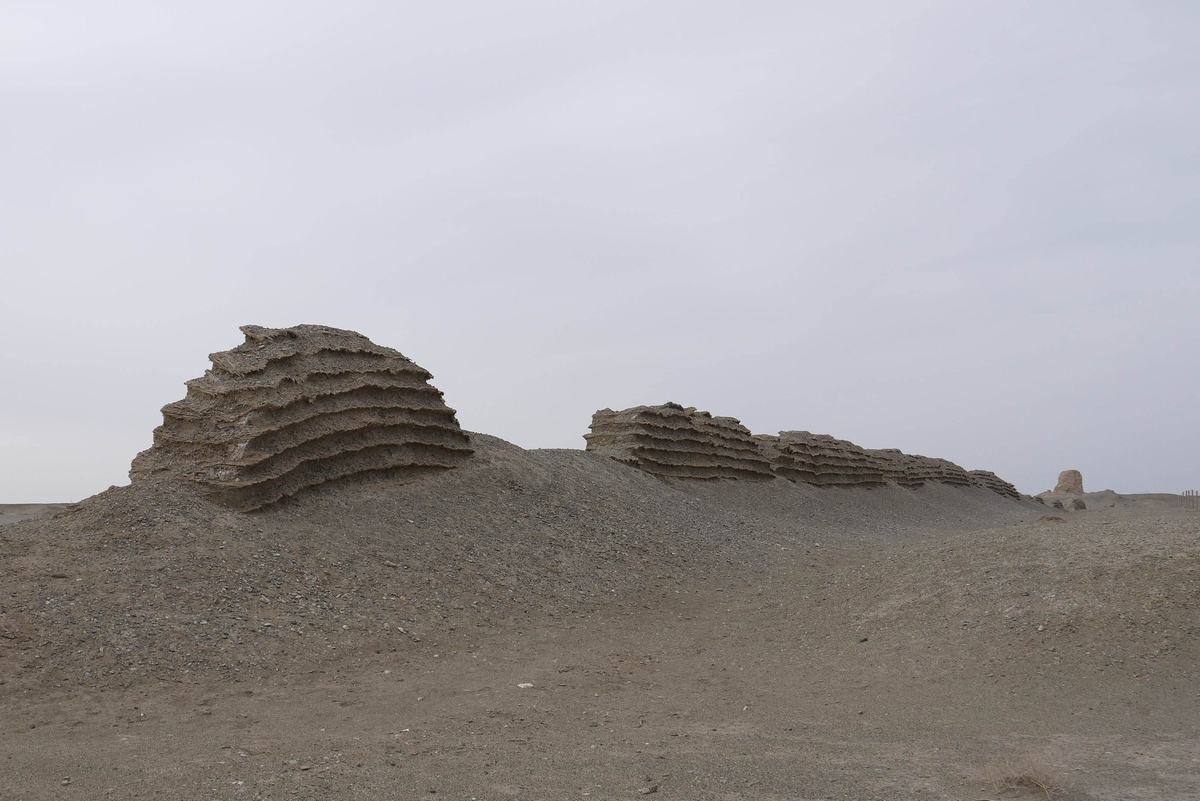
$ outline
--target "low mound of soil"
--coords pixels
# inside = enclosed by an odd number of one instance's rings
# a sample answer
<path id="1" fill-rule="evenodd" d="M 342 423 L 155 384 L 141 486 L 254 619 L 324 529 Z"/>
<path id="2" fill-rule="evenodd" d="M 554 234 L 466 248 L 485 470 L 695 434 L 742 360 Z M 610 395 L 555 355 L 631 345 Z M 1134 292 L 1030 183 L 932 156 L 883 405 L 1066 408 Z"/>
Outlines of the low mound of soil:
<path id="1" fill-rule="evenodd" d="M 379 480 L 326 487 L 256 513 L 231 512 L 171 482 L 116 488 L 57 513 L 0 528 L 0 760 L 4 789 L 21 798 L 340 798 L 824 798 L 875 799 L 1048 798 L 1092 801 L 1200 798 L 1195 688 L 1200 685 L 1200 517 L 1182 508 L 1177 497 L 1125 496 L 1062 514 L 976 486 L 819 488 L 783 480 L 698 482 L 656 477 L 598 454 L 563 450 L 526 451 L 490 437 L 472 435 L 476 457 L 460 468 L 412 483 Z"/>
<path id="2" fill-rule="evenodd" d="M 1029 514 L 1029 508 L 980 489 L 936 487 L 926 489 L 818 490 L 779 480 L 751 485 L 727 482 L 701 486 L 649 476 L 597 454 L 567 450 L 527 451 L 490 436 L 475 434 L 470 437 L 478 456 L 459 469 L 413 483 L 371 482 L 334 486 L 253 514 L 230 511 L 177 483 L 146 481 L 104 492 L 59 513 L 0 528 L 0 639 L 0 692 L 21 687 L 104 687 L 154 679 L 186 682 L 197 674 L 236 677 L 283 676 L 336 669 L 350 656 L 400 650 L 462 628 L 488 629 L 535 615 L 540 619 L 581 614 L 607 600 L 665 592 L 723 570 L 754 571 L 771 556 L 767 541 L 851 521 L 862 531 Z"/>

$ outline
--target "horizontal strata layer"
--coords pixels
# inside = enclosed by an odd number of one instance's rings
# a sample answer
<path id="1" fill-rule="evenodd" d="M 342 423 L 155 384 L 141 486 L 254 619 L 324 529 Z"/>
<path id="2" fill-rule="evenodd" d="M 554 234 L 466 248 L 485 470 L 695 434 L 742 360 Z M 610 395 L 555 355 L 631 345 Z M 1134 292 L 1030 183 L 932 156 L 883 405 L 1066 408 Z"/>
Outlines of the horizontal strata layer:
<path id="1" fill-rule="evenodd" d="M 668 457 L 655 453 L 638 452 L 634 453 L 617 451 L 606 453 L 617 460 L 631 464 L 651 473 L 684 477 L 713 478 L 725 477 L 736 478 L 771 479 L 774 475 L 769 468 L 759 463 L 708 458 L 692 460 L 675 457 Z"/>
<path id="2" fill-rule="evenodd" d="M 745 449 L 730 447 L 728 443 L 717 441 L 707 441 L 694 437 L 671 439 L 653 436 L 629 434 L 612 435 L 598 434 L 587 440 L 593 450 L 604 448 L 615 449 L 634 449 L 643 448 L 687 452 L 708 455 L 717 458 L 746 459 L 760 463 L 764 461 L 761 452 L 755 449 Z"/>
<path id="3" fill-rule="evenodd" d="M 642 459 L 629 463 L 645 472 L 661 476 L 705 480 L 731 479 L 736 480 L 761 480 L 773 478 L 769 472 L 765 474 L 756 470 L 746 470 L 726 465 L 690 466 L 658 463 L 652 460 Z"/>
<path id="4" fill-rule="evenodd" d="M 204 377 L 188 382 L 187 397 L 163 408 L 164 423 L 155 430 L 154 445 L 134 459 L 131 478 L 168 477 L 197 482 L 219 498 L 240 509 L 258 508 L 306 488 L 360 474 L 416 475 L 460 465 L 471 453 L 467 438 L 439 391 L 427 382 L 431 375 L 396 351 L 378 346 L 356 333 L 319 326 L 273 329 L 245 326 L 246 342 L 230 351 L 211 355 L 213 366 Z"/>
<path id="5" fill-rule="evenodd" d="M 185 382 L 187 387 L 200 393 L 219 396 L 248 391 L 270 389 L 289 382 L 309 382 L 320 377 L 350 373 L 382 373 L 410 377 L 412 385 L 422 384 L 432 377 L 428 372 L 403 357 L 329 351 L 295 356 L 270 363 L 262 372 L 234 376 L 212 371 L 202 377 Z"/>
<path id="6" fill-rule="evenodd" d="M 818 472 L 840 472 L 844 473 L 883 476 L 882 469 L 879 465 L 842 458 L 832 459 L 814 459 L 784 451 L 777 456 L 774 463 L 775 467 L 790 467 Z"/>
<path id="7" fill-rule="evenodd" d="M 764 435 L 756 438 L 770 456 L 773 469 L 780 475 L 793 481 L 821 486 L 871 486 L 885 484 L 882 462 L 853 443 L 826 435 L 820 435 L 802 431 L 785 431 L 776 436 Z"/>
<path id="8" fill-rule="evenodd" d="M 699 450 L 704 450 L 703 446 L 707 446 L 710 450 L 735 453 L 754 458 L 762 458 L 753 441 L 745 440 L 741 441 L 725 436 L 710 435 L 698 428 L 669 430 L 651 426 L 641 427 L 632 426 L 623 428 L 605 427 L 597 427 L 588 439 L 598 446 L 615 442 L 647 442 L 647 444 L 676 444 L 683 447 L 694 446 Z"/>
<path id="9" fill-rule="evenodd" d="M 629 433 L 640 433 L 648 436 L 655 435 L 667 439 L 691 439 L 718 444 L 731 449 L 750 451 L 754 450 L 753 442 L 748 432 L 739 432 L 727 429 L 705 427 L 698 421 L 691 425 L 680 425 L 675 420 L 673 425 L 662 425 L 657 418 L 649 418 L 596 423 L 592 428 L 593 435 Z"/>
<path id="10" fill-rule="evenodd" d="M 444 458 L 413 445 L 378 445 L 352 451 L 344 451 L 328 458 L 305 463 L 286 475 L 273 480 L 242 484 L 226 482 L 209 485 L 214 497 L 242 511 L 251 511 L 272 504 L 303 490 L 366 473 L 381 474 L 387 472 L 397 477 L 414 477 L 431 474 L 455 467 L 462 463 L 463 458 Z"/>
<path id="11" fill-rule="evenodd" d="M 209 358 L 215 368 L 230 376 L 240 376 L 265 371 L 270 363 L 285 360 L 295 356 L 310 356 L 322 352 L 360 353 L 394 357 L 412 364 L 404 355 L 393 349 L 375 344 L 357 332 L 317 325 L 300 325 L 285 329 L 275 329 L 247 324 L 240 329 L 246 337 L 246 342 L 230 350 L 211 354 Z"/>
<path id="12" fill-rule="evenodd" d="M 467 438 L 459 429 L 452 410 L 427 398 L 414 399 L 394 392 L 377 398 L 332 396 L 319 401 L 253 413 L 236 425 L 214 426 L 211 418 L 201 421 L 209 425 L 198 425 L 191 421 L 172 426 L 169 421 L 155 431 L 155 451 L 160 462 L 169 457 L 199 464 L 215 463 L 249 465 L 344 431 L 348 437 L 363 436 L 381 428 L 403 426 L 426 442 L 443 444 L 452 450 L 466 447 Z"/>
<path id="13" fill-rule="evenodd" d="M 715 457 L 711 454 L 643 448 L 621 450 L 611 454 L 624 460 L 646 463 L 662 466 L 695 467 L 705 467 L 714 466 L 723 467 L 746 473 L 754 473 L 770 477 L 770 470 L 759 462 L 746 459 L 739 459 L 723 457 Z"/>
<path id="14" fill-rule="evenodd" d="M 974 470 L 970 472 L 983 486 L 999 494 L 1015 499 L 1020 498 L 1020 494 L 1014 485 L 1002 479 L 994 473 L 990 471 L 978 470 Z"/>
<path id="15" fill-rule="evenodd" d="M 591 427 L 592 434 L 584 437 L 625 433 L 640 433 L 648 436 L 656 435 L 669 439 L 692 439 L 704 442 L 717 442 L 731 448 L 750 451 L 757 449 L 748 430 L 728 418 L 718 421 L 701 413 L 692 415 L 680 414 L 667 415 L 658 413 L 640 412 L 636 414 L 612 413 L 605 410 L 594 415 Z"/>
<path id="16" fill-rule="evenodd" d="M 593 417 L 590 433 L 584 435 L 588 451 L 600 452 L 656 475 L 706 480 L 727 478 L 736 479 L 769 479 L 773 476 L 770 466 L 747 429 L 733 418 L 712 416 L 708 413 L 674 404 L 659 406 L 637 407 L 621 411 L 600 410 Z"/>
<path id="17" fill-rule="evenodd" d="M 339 453 L 375 445 L 402 445 L 409 444 L 449 457 L 459 454 L 465 455 L 471 451 L 460 433 L 439 428 L 400 424 L 396 425 L 365 425 L 358 428 L 333 432 L 271 451 L 248 452 L 236 460 L 213 463 L 205 468 L 202 475 L 212 476 L 223 475 L 232 470 L 244 481 L 264 480 L 281 476 L 303 463 L 335 456 Z"/>
<path id="18" fill-rule="evenodd" d="M 715 418 L 707 413 L 689 409 L 682 409 L 649 407 L 617 412 L 603 410 L 593 415 L 592 430 L 607 427 L 651 427 L 667 431 L 677 431 L 700 432 L 706 435 L 736 442 L 745 442 L 750 435 L 748 430 L 730 418 Z"/>
<path id="19" fill-rule="evenodd" d="M 268 396 L 260 397 L 252 407 L 232 417 L 214 410 L 207 414 L 180 416 L 173 409 L 164 411 L 164 425 L 159 429 L 166 438 L 194 442 L 224 443 L 252 438 L 328 415 L 368 409 L 393 409 L 406 412 L 415 418 L 444 422 L 455 428 L 454 411 L 445 405 L 440 394 L 427 388 L 404 388 L 363 385 L 354 389 L 326 394 L 310 394 L 294 399 L 279 399 Z"/>
<path id="20" fill-rule="evenodd" d="M 585 436 L 586 440 L 595 447 L 645 447 L 669 450 L 682 450 L 741 458 L 762 459 L 756 442 L 742 443 L 708 437 L 701 434 L 681 430 L 673 434 L 666 433 L 660 429 L 650 428 L 639 430 L 635 428 L 616 429 L 605 427 Z"/>
<path id="21" fill-rule="evenodd" d="M 899 485 L 912 488 L 919 487 L 924 483 L 924 479 L 915 475 L 908 468 L 911 458 L 897 449 L 867 449 L 867 452 L 879 460 L 883 469 L 885 479 Z"/>
<path id="22" fill-rule="evenodd" d="M 915 462 L 913 467 L 914 475 L 920 476 L 930 480 L 962 486 L 973 486 L 978 482 L 963 468 L 947 460 L 930 457 L 914 456 Z"/>
<path id="23" fill-rule="evenodd" d="M 949 460 L 907 454 L 895 449 L 884 449 L 870 452 L 881 460 L 885 467 L 885 475 L 889 480 L 901 485 L 913 487 L 929 482 L 944 483 L 959 486 L 982 486 L 1004 496 L 1016 499 L 1021 496 L 1014 486 L 990 471 L 978 470 L 968 471 Z"/>
<path id="24" fill-rule="evenodd" d="M 698 479 L 783 477 L 794 482 L 827 487 L 870 487 L 892 482 L 912 489 L 931 482 L 962 486 L 982 486 L 1016 498 L 1015 488 L 986 471 L 969 472 L 948 460 L 906 454 L 896 449 L 867 450 L 853 443 L 827 435 L 801 431 L 784 431 L 777 436 L 753 435 L 734 418 L 718 417 L 676 404 L 616 410 L 605 409 L 594 413 L 590 432 L 584 435 L 588 450 L 600 452 L 654 474 Z"/>
<path id="25" fill-rule="evenodd" d="M 819 486 L 845 487 L 858 486 L 877 486 L 885 482 L 877 480 L 865 480 L 861 476 L 833 473 L 823 473 L 819 474 L 801 470 L 776 469 L 776 474 L 793 482 Z"/>

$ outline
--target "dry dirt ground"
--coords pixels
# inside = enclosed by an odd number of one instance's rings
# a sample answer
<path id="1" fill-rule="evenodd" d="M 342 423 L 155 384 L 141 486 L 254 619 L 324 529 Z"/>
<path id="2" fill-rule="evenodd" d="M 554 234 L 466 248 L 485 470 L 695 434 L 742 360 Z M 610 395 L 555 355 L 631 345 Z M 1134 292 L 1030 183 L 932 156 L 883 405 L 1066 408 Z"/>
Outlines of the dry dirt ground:
<path id="1" fill-rule="evenodd" d="M 1117 499 L 1106 507 L 1072 513 L 949 487 L 819 490 L 783 483 L 694 485 L 659 480 L 579 451 L 527 451 L 476 435 L 481 457 L 474 465 L 417 485 L 343 487 L 255 515 L 232 515 L 169 487 L 121 488 L 40 518 L 0 528 L 0 799 L 13 799 L 873 799 L 1200 799 L 1200 519 L 1169 498 Z"/>
<path id="2" fill-rule="evenodd" d="M 32 519 L 46 515 L 65 508 L 68 504 L 0 504 L 0 525 Z"/>

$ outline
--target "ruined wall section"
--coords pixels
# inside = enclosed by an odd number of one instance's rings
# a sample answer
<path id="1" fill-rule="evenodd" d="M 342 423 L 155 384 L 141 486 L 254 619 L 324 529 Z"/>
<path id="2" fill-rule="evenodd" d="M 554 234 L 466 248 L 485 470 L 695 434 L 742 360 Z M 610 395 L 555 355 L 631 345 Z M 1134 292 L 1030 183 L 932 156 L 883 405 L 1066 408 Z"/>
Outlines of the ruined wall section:
<path id="1" fill-rule="evenodd" d="M 590 433 L 584 435 L 587 450 L 603 454 L 657 475 L 691 479 L 769 479 L 773 477 L 770 465 L 747 428 L 734 418 L 714 416 L 707 412 L 673 403 L 651 406 L 640 406 L 618 411 L 603 409 L 593 415 Z"/>
<path id="2" fill-rule="evenodd" d="M 965 487 L 978 485 L 976 479 L 964 468 L 948 460 L 920 455 L 908 455 L 910 460 L 909 473 L 913 480 L 918 480 L 922 482 L 935 482 Z"/>
<path id="3" fill-rule="evenodd" d="M 1001 495 L 1015 499 L 1020 499 L 1021 495 L 1014 485 L 1004 480 L 993 472 L 984 470 L 972 470 L 971 473 L 980 485 Z"/>
<path id="4" fill-rule="evenodd" d="M 432 375 L 395 350 L 377 345 L 357 332 L 313 325 L 279 329 L 243 325 L 244 343 L 230 350 L 211 354 L 212 368 L 202 377 L 188 381 L 186 398 L 163 407 L 163 424 L 155 429 L 153 446 L 136 457 L 129 472 L 133 481 L 165 478 L 194 482 L 223 503 L 242 510 L 256 509 L 318 484 L 365 474 L 413 477 L 458 466 L 472 453 L 467 438 L 439 391 L 428 382 Z"/>
<path id="5" fill-rule="evenodd" d="M 1014 487 L 989 471 L 969 471 L 948 460 L 904 453 L 896 449 L 869 450 L 827 434 L 816 434 L 806 431 L 782 431 L 777 435 L 753 435 L 735 418 L 718 416 L 674 403 L 651 406 L 639 406 L 619 411 L 604 408 L 593 415 L 590 433 L 584 435 L 587 450 L 603 454 L 656 475 L 696 479 L 762 479 L 776 476 L 798 483 L 824 487 L 875 487 L 891 483 L 913 489 L 933 482 L 962 487 L 984 487 L 1014 500 L 1021 497 Z"/>
<path id="6" fill-rule="evenodd" d="M 823 486 L 855 487 L 884 485 L 885 481 L 885 466 L 882 460 L 851 442 L 823 434 L 815 434 L 805 431 L 781 431 L 778 436 L 764 435 L 755 437 L 771 460 L 772 467 L 777 474 L 794 482 Z"/>
<path id="7" fill-rule="evenodd" d="M 911 488 L 921 487 L 925 482 L 924 471 L 918 469 L 918 463 L 915 458 L 897 449 L 868 449 L 867 452 L 877 458 L 883 466 L 883 474 L 885 479 L 900 486 Z"/>

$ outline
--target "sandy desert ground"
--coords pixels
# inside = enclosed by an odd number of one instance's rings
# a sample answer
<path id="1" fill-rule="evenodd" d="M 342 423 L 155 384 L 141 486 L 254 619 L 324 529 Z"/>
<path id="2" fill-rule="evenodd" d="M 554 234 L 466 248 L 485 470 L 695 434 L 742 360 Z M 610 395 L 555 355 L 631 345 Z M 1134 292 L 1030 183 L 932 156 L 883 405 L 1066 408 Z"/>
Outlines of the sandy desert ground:
<path id="1" fill-rule="evenodd" d="M 783 481 L 695 483 L 658 479 L 583 451 L 529 451 L 474 434 L 478 458 L 458 470 L 414 484 L 375 483 L 310 494 L 259 514 L 233 514 L 172 486 L 134 485 L 0 528 L 0 793 L 3 799 L 635 799 L 1173 799 L 1200 799 L 1200 520 L 1170 496 L 1093 496 L 1088 512 L 1062 512 L 975 488 L 815 489 Z"/>

